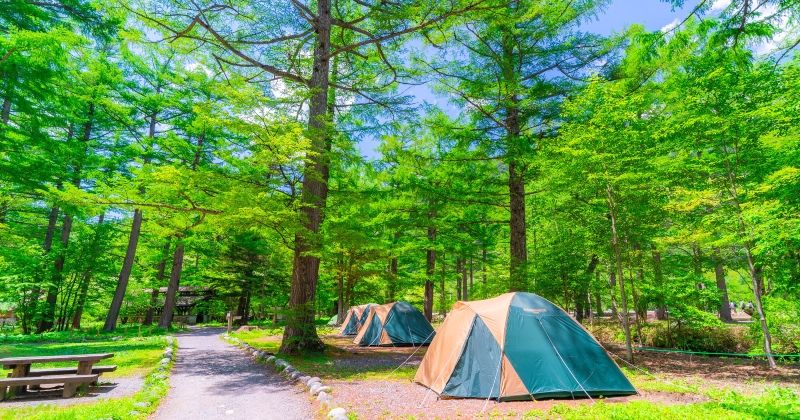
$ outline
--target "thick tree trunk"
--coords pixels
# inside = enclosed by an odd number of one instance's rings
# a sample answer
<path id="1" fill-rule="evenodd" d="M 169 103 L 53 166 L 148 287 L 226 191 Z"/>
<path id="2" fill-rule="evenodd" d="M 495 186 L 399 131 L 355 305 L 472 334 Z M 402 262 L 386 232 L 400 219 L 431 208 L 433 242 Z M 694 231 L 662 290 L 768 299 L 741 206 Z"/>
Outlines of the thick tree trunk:
<path id="1" fill-rule="evenodd" d="M 505 111 L 506 151 L 508 158 L 508 179 L 510 214 L 510 264 L 509 291 L 522 291 L 527 289 L 527 265 L 528 261 L 525 201 L 525 172 L 524 165 L 521 159 L 522 151 L 521 124 L 519 112 L 519 99 L 517 93 L 520 75 L 518 71 L 515 49 L 517 44 L 509 30 L 502 34 L 502 60 L 501 69 L 508 99 Z"/>
<path id="2" fill-rule="evenodd" d="M 250 293 L 248 289 L 245 284 L 240 294 L 237 309 L 237 314 L 240 318 L 238 323 L 241 325 L 248 325 L 249 321 Z"/>
<path id="3" fill-rule="evenodd" d="M 527 250 L 526 231 L 525 208 L 525 190 L 524 177 L 518 163 L 511 161 L 509 165 L 510 216 L 510 280 L 509 291 L 524 291 L 527 287 Z"/>
<path id="4" fill-rule="evenodd" d="M 631 336 L 629 316 L 623 271 L 620 245 L 618 232 L 616 222 L 616 205 L 614 201 L 612 188 L 607 184 L 607 200 L 611 222 L 612 246 L 614 252 L 616 273 L 619 282 L 622 314 L 621 318 L 623 330 L 625 335 L 627 357 L 629 362 L 633 363 L 633 356 Z"/>
<path id="5" fill-rule="evenodd" d="M 307 160 L 303 181 L 301 214 L 304 231 L 295 236 L 295 251 L 288 317 L 280 351 L 289 355 L 304 351 L 321 351 L 325 348 L 318 336 L 314 322 L 316 290 L 318 281 L 320 260 L 315 251 L 320 245 L 318 236 L 321 226 L 328 193 L 330 137 L 332 118 L 329 112 L 330 42 L 332 21 L 330 0 L 317 0 L 316 35 L 313 58 L 313 66 L 310 85 L 311 93 L 309 110 L 308 133 L 311 143 L 311 153 Z"/>
<path id="6" fill-rule="evenodd" d="M 143 216 L 141 209 L 135 209 L 134 213 L 126 253 L 123 262 L 122 268 L 119 275 L 115 293 L 104 324 L 104 331 L 113 331 L 116 327 L 117 320 L 122 306 L 133 265 L 138 244 Z"/>
<path id="7" fill-rule="evenodd" d="M 720 309 L 719 307 L 720 319 L 724 322 L 731 322 L 733 321 L 731 313 L 730 303 L 728 295 L 725 274 L 724 263 L 719 248 L 714 249 L 715 273 L 716 284 L 720 294 Z"/>
<path id="8" fill-rule="evenodd" d="M 162 328 L 170 328 L 172 321 L 176 304 L 176 300 L 180 285 L 180 280 L 184 256 L 184 243 L 179 239 L 173 255 L 173 262 L 171 271 L 169 284 L 167 289 L 163 311 L 158 326 Z"/>
<path id="9" fill-rule="evenodd" d="M 436 251 L 432 248 L 428 248 L 426 252 L 426 278 L 424 292 L 424 314 L 427 320 L 432 321 L 433 311 L 434 288 L 433 277 L 435 275 L 436 255 Z M 435 227 L 428 227 L 427 234 L 430 246 L 432 247 L 436 239 L 437 231 Z"/>

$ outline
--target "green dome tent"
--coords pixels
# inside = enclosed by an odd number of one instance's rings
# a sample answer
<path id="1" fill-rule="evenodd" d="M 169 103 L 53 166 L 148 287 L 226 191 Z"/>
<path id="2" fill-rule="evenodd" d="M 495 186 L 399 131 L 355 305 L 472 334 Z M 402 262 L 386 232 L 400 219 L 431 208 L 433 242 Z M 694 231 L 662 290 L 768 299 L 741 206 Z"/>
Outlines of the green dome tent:
<path id="1" fill-rule="evenodd" d="M 431 325 L 418 309 L 406 302 L 401 301 L 372 307 L 368 316 L 353 342 L 361 346 L 401 346 L 429 344 L 434 336 L 434 331 Z"/>
<path id="2" fill-rule="evenodd" d="M 370 308 L 378 305 L 370 303 L 365 305 L 352 306 L 349 310 L 342 324 L 341 331 L 341 335 L 356 335 L 368 316 L 370 311 Z"/>
<path id="3" fill-rule="evenodd" d="M 556 305 L 535 294 L 518 292 L 505 294 L 492 299 L 468 302 L 458 302 L 440 327 L 415 376 L 415 381 L 444 396 L 506 400 L 599 396 L 615 396 L 636 394 L 636 390 L 600 345 L 582 326 Z"/>

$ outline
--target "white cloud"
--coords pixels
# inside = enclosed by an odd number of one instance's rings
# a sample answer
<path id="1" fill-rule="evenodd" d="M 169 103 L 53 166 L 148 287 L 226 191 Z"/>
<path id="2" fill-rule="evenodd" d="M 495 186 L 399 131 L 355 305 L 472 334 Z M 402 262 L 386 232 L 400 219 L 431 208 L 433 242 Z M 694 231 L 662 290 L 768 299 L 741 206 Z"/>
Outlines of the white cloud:
<path id="1" fill-rule="evenodd" d="M 714 0 L 714 2 L 713 2 L 710 10 L 713 12 L 720 12 L 729 6 L 731 2 L 731 0 Z"/>
<path id="2" fill-rule="evenodd" d="M 666 33 L 671 31 L 676 28 L 679 23 L 679 19 L 677 18 L 665 25 L 660 29 L 662 33 Z"/>

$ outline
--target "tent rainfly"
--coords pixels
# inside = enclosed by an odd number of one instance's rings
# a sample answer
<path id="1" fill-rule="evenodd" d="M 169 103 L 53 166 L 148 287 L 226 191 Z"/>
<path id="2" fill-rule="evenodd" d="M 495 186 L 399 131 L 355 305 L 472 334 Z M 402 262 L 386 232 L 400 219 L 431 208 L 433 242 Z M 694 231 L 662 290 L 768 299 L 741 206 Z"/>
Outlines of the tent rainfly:
<path id="1" fill-rule="evenodd" d="M 343 322 L 340 330 L 342 335 L 356 335 L 366 319 L 370 311 L 370 308 L 378 305 L 370 303 L 351 307 L 350 308 Z"/>
<path id="2" fill-rule="evenodd" d="M 490 398 L 502 401 L 549 398 L 615 396 L 636 394 L 636 390 L 591 334 L 559 307 L 535 294 L 518 292 L 504 294 L 495 298 L 479 301 L 457 302 L 437 333 L 416 374 L 415 381 L 445 397 Z"/>
<path id="3" fill-rule="evenodd" d="M 361 346 L 401 346 L 429 344 L 434 336 L 434 331 L 431 325 L 419 310 L 407 302 L 400 301 L 372 307 L 368 316 L 353 342 Z"/>

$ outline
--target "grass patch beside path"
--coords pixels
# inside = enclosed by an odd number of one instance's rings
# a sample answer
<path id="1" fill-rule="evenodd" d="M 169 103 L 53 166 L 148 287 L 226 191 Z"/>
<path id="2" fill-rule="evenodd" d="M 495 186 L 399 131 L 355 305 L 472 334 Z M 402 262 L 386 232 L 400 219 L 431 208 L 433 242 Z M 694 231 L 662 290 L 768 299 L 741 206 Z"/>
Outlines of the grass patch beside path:
<path id="1" fill-rule="evenodd" d="M 279 350 L 283 331 L 283 327 L 268 327 L 264 329 L 231 333 L 232 336 L 260 350 L 275 354 L 279 357 L 286 360 L 301 372 L 326 379 L 345 380 L 349 381 L 358 380 L 412 380 L 417 370 L 417 366 L 407 366 L 397 367 L 415 350 L 411 348 L 399 348 L 400 352 L 390 352 L 389 348 L 374 348 L 360 352 L 356 354 L 344 347 L 343 343 L 348 344 L 352 338 L 337 339 L 332 336 L 339 333 L 337 328 L 327 327 L 318 327 L 318 332 L 326 346 L 326 351 L 322 353 L 308 353 L 300 356 L 280 354 Z M 418 360 L 424 353 L 423 349 L 417 352 Z"/>

